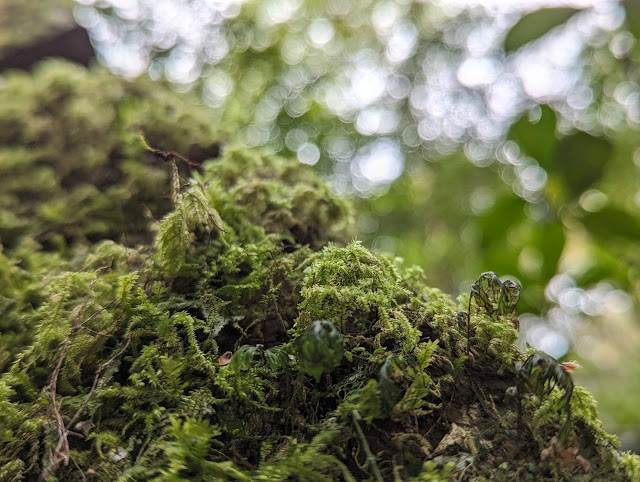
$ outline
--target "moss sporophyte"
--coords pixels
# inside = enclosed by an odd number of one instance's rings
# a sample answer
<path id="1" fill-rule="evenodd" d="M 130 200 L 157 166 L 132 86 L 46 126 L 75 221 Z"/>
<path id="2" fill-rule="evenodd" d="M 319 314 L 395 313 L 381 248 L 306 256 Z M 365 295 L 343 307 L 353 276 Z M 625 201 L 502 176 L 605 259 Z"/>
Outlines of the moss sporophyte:
<path id="1" fill-rule="evenodd" d="M 100 70 L 47 61 L 30 74 L 4 73 L 0 99 L 0 168 L 3 190 L 0 202 L 0 480 L 412 480 L 626 480 L 638 474 L 638 456 L 616 452 L 617 440 L 602 429 L 592 396 L 572 381 L 566 366 L 541 353 L 525 356 L 513 345 L 518 335 L 513 322 L 520 287 L 486 272 L 458 302 L 426 283 L 424 273 L 352 241 L 353 212 L 347 200 L 335 197 L 307 165 L 220 143 L 233 136 L 213 124 L 209 114 L 159 85 L 144 81 L 126 82 Z M 519 406 L 503 395 L 513 385 Z"/>

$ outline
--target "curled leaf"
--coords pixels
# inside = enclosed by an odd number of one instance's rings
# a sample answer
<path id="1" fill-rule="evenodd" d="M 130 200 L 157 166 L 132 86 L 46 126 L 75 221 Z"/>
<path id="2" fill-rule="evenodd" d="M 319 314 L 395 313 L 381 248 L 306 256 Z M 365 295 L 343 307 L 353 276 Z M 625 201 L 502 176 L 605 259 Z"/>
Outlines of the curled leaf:
<path id="1" fill-rule="evenodd" d="M 231 351 L 228 351 L 219 357 L 218 362 L 219 366 L 223 366 L 227 365 L 231 362 L 232 356 L 233 355 Z"/>

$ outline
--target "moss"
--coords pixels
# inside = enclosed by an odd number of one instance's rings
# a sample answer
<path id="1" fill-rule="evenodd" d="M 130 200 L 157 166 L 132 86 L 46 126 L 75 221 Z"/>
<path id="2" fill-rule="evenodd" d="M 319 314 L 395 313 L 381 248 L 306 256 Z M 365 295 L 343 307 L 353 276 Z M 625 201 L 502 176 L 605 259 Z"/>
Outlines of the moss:
<path id="1" fill-rule="evenodd" d="M 6 154 L 1 169 L 13 179 L 3 203 L 0 302 L 2 324 L 0 371 L 0 475 L 1 479 L 98 480 L 363 480 L 441 480 L 463 476 L 480 480 L 541 480 L 586 473 L 583 462 L 563 467 L 539 460 L 562 424 L 552 406 L 562 394 L 555 388 L 546 399 L 531 397 L 523 410 L 523 430 L 518 434 L 515 407 L 504 398 L 504 390 L 515 383 L 514 361 L 522 357 L 512 344 L 516 332 L 508 321 L 473 312 L 470 358 L 466 354 L 466 331 L 457 314 L 468 297 L 457 302 L 426 284 L 422 271 L 368 250 L 352 238 L 350 209 L 346 200 L 336 199 L 306 165 L 231 147 L 188 174 L 173 151 L 186 155 L 195 142 L 215 146 L 220 136 L 200 110 L 145 82 L 127 84 L 99 70 L 87 71 L 56 62 L 44 64 L 32 77 L 14 74 L 5 79 L 13 97 L 0 107 L 17 122 L 10 131 L 0 130 L 0 152 L 21 154 L 15 162 Z M 576 386 L 570 443 L 590 465 L 588 477 L 619 481 L 637 472 L 637 461 L 631 455 L 618 458 L 609 435 L 602 430 L 590 395 Z M 299 346 L 321 335 L 331 350 L 320 367 L 309 366 L 306 356 L 323 358 L 317 349 L 303 350 Z M 32 197 L 23 189 L 42 167 L 45 195 Z M 151 149 L 166 149 L 165 164 L 143 147 L 137 130 L 141 126 Z M 92 177 L 91 169 L 118 171 L 114 178 Z M 88 95 L 94 96 L 98 110 L 81 105 Z M 54 124 L 64 119 L 63 129 L 54 136 Z M 124 217 L 109 214 L 109 205 Z"/>
<path id="2" fill-rule="evenodd" d="M 129 83 L 97 68 L 92 71 L 60 61 L 49 61 L 39 65 L 33 75 L 17 72 L 3 73 L 0 94 L 0 176 L 4 179 L 0 199 L 0 238 L 6 249 L 16 246 L 25 235 L 50 248 L 63 248 L 65 243 L 81 240 L 93 242 L 107 237 L 131 245 L 151 241 L 150 224 L 172 209 L 167 187 L 168 173 L 167 166 L 145 151 L 138 138 L 138 131 L 142 129 L 154 145 L 179 150 L 186 155 L 197 154 L 197 161 L 217 154 L 219 137 L 212 118 L 203 111 L 191 109 L 179 96 L 149 81 Z M 184 168 L 180 173 L 187 175 L 190 171 Z"/>
<path id="3" fill-rule="evenodd" d="M 620 459 L 621 463 L 625 468 L 628 476 L 631 481 L 634 482 L 640 481 L 640 455 L 629 453 L 625 453 Z"/>
<path id="4" fill-rule="evenodd" d="M 22 3 L 18 4 L 10 0 L 0 0 L 0 49 L 27 43 L 35 38 L 45 36 L 61 28 L 74 24 L 72 10 L 73 3 L 69 0 L 33 0 L 26 5 Z"/>

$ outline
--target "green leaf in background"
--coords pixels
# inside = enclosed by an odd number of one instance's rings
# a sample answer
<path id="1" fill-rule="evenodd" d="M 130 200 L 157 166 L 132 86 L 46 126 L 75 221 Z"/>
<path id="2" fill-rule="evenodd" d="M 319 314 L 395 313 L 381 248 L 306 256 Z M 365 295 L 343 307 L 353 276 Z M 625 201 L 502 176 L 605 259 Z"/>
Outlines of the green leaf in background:
<path id="1" fill-rule="evenodd" d="M 558 221 L 554 222 L 537 222 L 531 221 L 535 226 L 529 244 L 541 254 L 540 279 L 545 280 L 552 278 L 558 272 L 558 264 L 564 248 L 566 239 L 565 233 L 565 229 L 562 223 Z"/>
<path id="2" fill-rule="evenodd" d="M 234 353 L 230 363 L 229 364 L 230 369 L 236 372 L 244 371 L 250 368 L 256 351 L 256 347 L 249 345 L 244 345 Z"/>
<path id="3" fill-rule="evenodd" d="M 620 208 L 611 206 L 607 206 L 601 210 L 594 212 L 586 212 L 582 220 L 583 224 L 591 234 L 600 239 L 606 241 L 615 238 L 631 241 L 635 243 L 640 239 L 640 218 Z"/>
<path id="4" fill-rule="evenodd" d="M 304 331 L 296 341 L 298 357 L 298 363 L 301 371 L 314 377 L 316 381 L 319 381 L 322 373 L 330 371 L 339 365 L 344 355 L 343 338 L 341 334 L 337 329 L 334 324 L 326 320 L 316 320 L 309 326 Z"/>
<path id="5" fill-rule="evenodd" d="M 546 8 L 535 11 L 523 17 L 508 33 L 505 40 L 505 51 L 508 53 L 516 50 L 520 48 L 524 45 L 541 37 L 554 28 L 564 23 L 573 15 L 581 10 L 567 7 L 560 7 L 558 8 Z"/>
<path id="6" fill-rule="evenodd" d="M 547 105 L 542 105 L 540 118 L 534 122 L 530 121 L 528 116 L 524 115 L 515 123 L 512 126 L 509 133 L 509 138 L 517 142 L 524 153 L 536 159 L 544 169 L 552 159 L 552 155 L 558 141 L 556 134 L 556 115 L 554 110 Z"/>
<path id="7" fill-rule="evenodd" d="M 613 153 L 613 146 L 607 139 L 593 136 L 585 132 L 578 132 L 561 139 L 554 156 L 553 163 L 547 169 L 550 175 L 556 174 L 560 176 L 573 198 L 579 197 L 584 191 L 602 178 L 606 164 L 610 159 Z"/>
<path id="8" fill-rule="evenodd" d="M 506 249 L 506 234 L 511 227 L 521 223 L 525 215 L 525 201 L 512 193 L 510 193 L 497 198 L 493 206 L 485 214 L 478 216 L 476 222 L 480 237 L 481 246 L 483 250 L 491 249 L 492 246 L 502 250 Z M 488 267 L 496 271 L 500 270 L 494 267 Z"/>
<path id="9" fill-rule="evenodd" d="M 625 8 L 627 20 L 627 25 L 629 30 L 636 38 L 640 37 L 640 2 L 637 0 L 625 0 L 621 3 Z"/>

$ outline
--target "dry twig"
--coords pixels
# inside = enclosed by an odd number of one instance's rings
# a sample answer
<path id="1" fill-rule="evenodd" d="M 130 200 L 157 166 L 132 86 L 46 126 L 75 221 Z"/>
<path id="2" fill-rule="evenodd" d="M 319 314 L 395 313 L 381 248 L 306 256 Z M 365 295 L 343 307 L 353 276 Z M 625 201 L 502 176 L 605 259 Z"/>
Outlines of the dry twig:
<path id="1" fill-rule="evenodd" d="M 49 478 L 62 462 L 66 467 L 70 460 L 70 454 L 68 438 L 70 433 L 69 429 L 79 416 L 81 411 L 85 408 L 89 398 L 97 385 L 99 376 L 103 369 L 125 350 L 128 345 L 129 339 L 124 347 L 116 355 L 99 367 L 92 388 L 87 397 L 70 422 L 65 425 L 61 412 L 62 401 L 57 405 L 57 385 L 61 370 L 67 355 L 72 345 L 73 340 L 79 331 L 85 329 L 84 325 L 111 306 L 116 300 L 112 301 L 82 320 L 82 318 L 90 299 L 89 295 L 85 300 L 74 320 L 74 324 L 62 343 L 62 348 L 54 369 L 51 374 L 45 392 L 50 402 L 57 429 L 58 441 L 54 450 L 49 452 L 49 461 L 41 475 L 42 480 Z M 91 292 L 93 288 L 93 281 L 89 287 Z"/>

